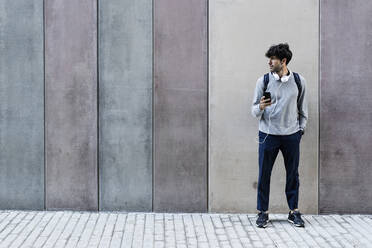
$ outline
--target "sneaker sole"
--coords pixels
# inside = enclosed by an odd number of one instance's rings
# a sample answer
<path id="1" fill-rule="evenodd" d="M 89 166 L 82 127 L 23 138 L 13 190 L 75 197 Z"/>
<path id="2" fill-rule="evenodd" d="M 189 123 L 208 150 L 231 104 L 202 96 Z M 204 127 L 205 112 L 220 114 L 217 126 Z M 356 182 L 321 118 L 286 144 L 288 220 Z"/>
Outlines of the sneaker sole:
<path id="1" fill-rule="evenodd" d="M 267 226 L 269 222 L 266 222 L 263 226 L 259 226 L 257 223 L 256 226 L 260 228 L 264 228 L 267 227 Z"/>
<path id="2" fill-rule="evenodd" d="M 297 227 L 304 227 L 304 225 L 296 224 L 295 225 L 294 221 L 287 219 L 289 223 L 290 223 L 296 226 Z"/>

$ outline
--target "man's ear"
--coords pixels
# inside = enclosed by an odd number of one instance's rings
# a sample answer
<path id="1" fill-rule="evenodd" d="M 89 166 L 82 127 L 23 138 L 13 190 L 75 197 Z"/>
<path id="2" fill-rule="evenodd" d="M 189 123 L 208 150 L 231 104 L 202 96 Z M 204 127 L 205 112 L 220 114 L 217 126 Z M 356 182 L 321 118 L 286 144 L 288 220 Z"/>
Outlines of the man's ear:
<path id="1" fill-rule="evenodd" d="M 286 58 L 284 58 L 281 60 L 281 64 L 286 63 Z"/>

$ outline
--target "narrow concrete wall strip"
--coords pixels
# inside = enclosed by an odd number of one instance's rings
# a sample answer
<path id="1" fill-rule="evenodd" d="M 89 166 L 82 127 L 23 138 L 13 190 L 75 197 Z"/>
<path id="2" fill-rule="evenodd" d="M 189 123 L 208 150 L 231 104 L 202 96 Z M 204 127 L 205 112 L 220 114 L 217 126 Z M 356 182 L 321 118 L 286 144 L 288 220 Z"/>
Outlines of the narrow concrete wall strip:
<path id="1" fill-rule="evenodd" d="M 154 127 L 154 211 L 169 211 L 206 212 L 207 208 L 207 128 L 208 124 L 207 81 L 207 0 L 155 0 L 154 6 Z"/>
<path id="2" fill-rule="evenodd" d="M 42 210 L 44 206 L 44 87 L 43 40 L 43 0 L 30 1 L 26 0 L 19 1 L 1 0 L 0 5 L 0 209 L 23 209 Z"/>
<path id="3" fill-rule="evenodd" d="M 45 57 L 46 115 L 45 119 L 46 133 L 46 209 L 98 210 L 97 144 L 97 2 L 92 0 L 45 0 Z"/>
<path id="4" fill-rule="evenodd" d="M 112 1 L 100 1 L 98 7 L 99 11 L 98 40 L 99 52 L 98 56 L 99 60 L 99 170 L 100 210 L 152 211 L 152 0 L 146 0 L 114 0 Z"/>
<path id="5" fill-rule="evenodd" d="M 372 21 L 371 17 L 372 9 L 372 2 L 365 0 L 352 1 L 342 0 L 321 0 L 321 60 L 320 91 L 321 100 L 320 118 L 320 213 L 372 214 L 372 169 L 371 165 L 372 157 L 371 149 L 372 145 L 372 100 L 371 96 L 372 88 L 372 41 Z"/>

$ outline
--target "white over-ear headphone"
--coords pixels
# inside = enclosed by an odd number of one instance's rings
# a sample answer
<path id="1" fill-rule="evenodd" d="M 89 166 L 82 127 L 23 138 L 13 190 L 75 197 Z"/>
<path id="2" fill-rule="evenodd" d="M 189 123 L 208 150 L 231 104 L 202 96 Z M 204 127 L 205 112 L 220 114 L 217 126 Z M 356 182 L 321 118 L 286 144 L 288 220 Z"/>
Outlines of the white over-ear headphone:
<path id="1" fill-rule="evenodd" d="M 280 80 L 282 82 L 287 82 L 289 80 L 290 74 L 288 75 L 283 76 L 280 78 L 278 74 L 275 72 L 272 73 L 274 77 L 276 80 Z"/>

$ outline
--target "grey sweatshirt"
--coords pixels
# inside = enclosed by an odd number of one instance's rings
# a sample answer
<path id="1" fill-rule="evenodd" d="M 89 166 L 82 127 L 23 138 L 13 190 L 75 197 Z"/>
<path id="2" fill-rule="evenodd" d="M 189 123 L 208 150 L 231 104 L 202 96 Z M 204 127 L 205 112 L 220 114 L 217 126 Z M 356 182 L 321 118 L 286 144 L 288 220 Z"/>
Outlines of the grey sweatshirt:
<path id="1" fill-rule="evenodd" d="M 281 82 L 280 80 L 276 80 L 273 75 L 269 72 L 269 82 L 266 91 L 271 92 L 271 100 L 272 104 L 263 110 L 258 109 L 260 100 L 263 95 L 263 90 L 264 84 L 262 75 L 257 81 L 252 103 L 251 112 L 253 116 L 259 119 L 259 130 L 262 132 L 277 135 L 288 135 L 297 132 L 301 129 L 304 130 L 308 119 L 308 115 L 306 87 L 306 79 L 299 74 L 301 81 L 302 91 L 299 100 L 299 112 L 297 108 L 297 101 L 298 89 L 292 72 L 290 71 L 289 81 L 285 82 Z M 270 117 L 270 127 L 269 124 L 269 115 Z"/>

